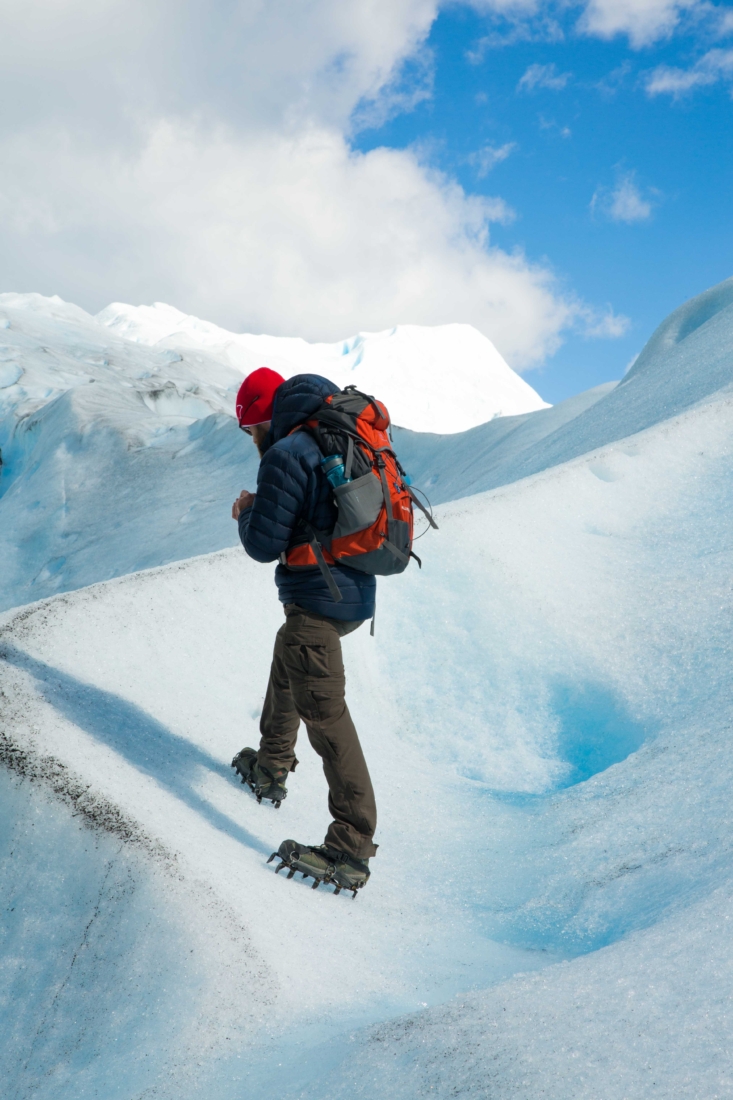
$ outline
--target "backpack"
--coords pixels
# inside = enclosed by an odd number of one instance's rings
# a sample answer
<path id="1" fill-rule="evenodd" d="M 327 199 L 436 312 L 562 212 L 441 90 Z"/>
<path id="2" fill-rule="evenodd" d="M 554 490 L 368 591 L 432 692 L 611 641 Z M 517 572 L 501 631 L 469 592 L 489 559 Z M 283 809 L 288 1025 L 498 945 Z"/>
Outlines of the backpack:
<path id="1" fill-rule="evenodd" d="M 391 575 L 403 572 L 413 557 L 421 568 L 421 561 L 413 551 L 413 504 L 422 510 L 432 527 L 438 529 L 435 521 L 416 495 L 391 446 L 389 413 L 382 403 L 359 391 L 352 385 L 328 397 L 310 418 L 292 431 L 308 431 L 316 441 L 324 457 L 343 456 L 345 482 L 332 488 L 338 519 L 331 535 L 320 532 L 302 520 L 297 524 L 291 544 L 280 560 L 291 569 L 320 567 L 335 603 L 343 598 L 328 565 L 337 563 L 370 575 Z"/>

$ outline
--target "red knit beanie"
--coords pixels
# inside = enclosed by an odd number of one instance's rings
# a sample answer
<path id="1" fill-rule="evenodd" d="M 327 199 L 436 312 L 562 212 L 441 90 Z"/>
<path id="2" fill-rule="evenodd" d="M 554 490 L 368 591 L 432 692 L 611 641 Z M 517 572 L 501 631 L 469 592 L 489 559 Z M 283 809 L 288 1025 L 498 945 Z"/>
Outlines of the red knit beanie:
<path id="1" fill-rule="evenodd" d="M 262 367 L 247 375 L 238 392 L 236 402 L 236 414 L 240 427 L 251 427 L 271 420 L 275 393 L 277 389 L 285 380 L 280 374 L 266 367 Z"/>

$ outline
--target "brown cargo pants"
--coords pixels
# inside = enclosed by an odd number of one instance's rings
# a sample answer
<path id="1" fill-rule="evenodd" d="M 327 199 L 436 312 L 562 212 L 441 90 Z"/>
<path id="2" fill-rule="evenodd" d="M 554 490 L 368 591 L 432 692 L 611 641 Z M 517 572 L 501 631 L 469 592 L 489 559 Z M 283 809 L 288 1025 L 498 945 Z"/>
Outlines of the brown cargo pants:
<path id="1" fill-rule="evenodd" d="M 293 771 L 297 762 L 294 752 L 300 720 L 304 721 L 310 742 L 321 758 L 329 790 L 329 809 L 333 819 L 325 838 L 327 846 L 363 859 L 374 855 L 377 847 L 372 840 L 376 827 L 376 806 L 372 784 L 356 730 L 345 702 L 345 678 L 340 639 L 360 626 L 362 622 L 342 622 L 306 611 L 294 604 L 285 606 L 286 622 L 277 633 L 269 681 L 260 724 L 261 740 L 257 760 L 272 771 L 283 769 Z"/>

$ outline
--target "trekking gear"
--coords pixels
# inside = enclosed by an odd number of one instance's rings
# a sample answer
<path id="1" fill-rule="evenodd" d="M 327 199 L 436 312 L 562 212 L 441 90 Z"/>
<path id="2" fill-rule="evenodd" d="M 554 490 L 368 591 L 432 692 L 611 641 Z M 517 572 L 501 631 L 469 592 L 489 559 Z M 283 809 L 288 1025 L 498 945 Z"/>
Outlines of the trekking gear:
<path id="1" fill-rule="evenodd" d="M 261 459 L 257 477 L 256 496 L 251 508 L 240 514 L 238 526 L 241 541 L 248 555 L 258 562 L 281 561 L 281 555 L 292 545 L 299 519 L 308 520 L 317 530 L 332 531 L 336 518 L 332 487 L 318 465 L 324 456 L 311 432 L 292 432 L 322 406 L 325 398 L 339 392 L 339 387 L 318 375 L 304 374 L 287 379 L 277 390 L 270 429 L 260 447 Z M 281 604 L 296 603 L 314 613 L 344 621 L 367 620 L 372 618 L 377 581 L 375 577 L 355 570 L 333 566 L 332 571 L 344 598 L 336 604 L 319 569 L 291 570 L 279 563 L 274 573 Z"/>
<path id="2" fill-rule="evenodd" d="M 342 889 L 353 890 L 352 897 L 355 898 L 359 889 L 363 888 L 370 876 L 367 858 L 362 860 L 323 845 L 317 846 L 304 846 L 293 840 L 285 840 L 269 858 L 268 863 L 279 857 L 281 861 L 275 872 L 288 868 L 288 878 L 292 878 L 298 870 L 304 878 L 311 877 L 315 880 L 312 889 L 317 889 L 321 883 L 334 884 L 335 888 L 334 893 L 339 894 Z"/>
<path id="3" fill-rule="evenodd" d="M 345 476 L 344 456 L 340 454 L 335 455 L 331 455 L 321 460 L 320 465 L 331 486 L 335 489 L 351 480 Z"/>
<path id="4" fill-rule="evenodd" d="M 256 750 L 246 747 L 233 758 L 231 766 L 241 777 L 242 784 L 246 784 L 255 795 L 259 804 L 264 799 L 272 802 L 275 808 L 278 809 L 288 793 L 283 781 L 288 771 L 283 769 L 273 772 L 258 763 Z"/>
<path id="5" fill-rule="evenodd" d="M 261 367 L 248 375 L 240 387 L 236 399 L 236 413 L 240 429 L 271 421 L 275 392 L 285 380 L 280 374 L 267 367 Z"/>
<path id="6" fill-rule="evenodd" d="M 332 486 L 338 519 L 331 535 L 318 531 L 310 524 L 301 520 L 296 527 L 292 543 L 281 557 L 281 564 L 293 570 L 319 567 L 336 603 L 343 597 L 328 566 L 336 563 L 370 575 L 391 575 L 403 572 L 413 556 L 421 567 L 421 561 L 413 551 L 413 505 L 421 509 L 433 529 L 438 528 L 430 512 L 417 497 L 391 446 L 389 414 L 384 404 L 348 385 L 344 390 L 326 397 L 321 407 L 291 432 L 306 431 L 313 436 L 326 460 L 321 464 Z M 338 470 L 343 461 L 343 474 Z"/>

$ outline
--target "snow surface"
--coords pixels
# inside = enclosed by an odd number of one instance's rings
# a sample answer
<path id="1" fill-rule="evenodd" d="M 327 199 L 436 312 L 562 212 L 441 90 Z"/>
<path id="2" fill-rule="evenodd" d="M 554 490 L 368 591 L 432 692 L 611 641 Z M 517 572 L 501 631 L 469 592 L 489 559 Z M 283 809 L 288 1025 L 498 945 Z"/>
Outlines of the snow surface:
<path id="1" fill-rule="evenodd" d="M 231 549 L 61 595 L 3 616 L 0 638 L 7 820 L 19 820 L 0 866 L 10 917 L 3 964 L 15 995 L 0 1001 L 0 1048 L 10 1096 L 52 1098 L 73 1096 L 198 1098 L 496 1097 L 549 1098 L 726 1097 L 733 1094 L 730 921 L 733 911 L 731 710 L 733 313 L 729 282 L 676 311 L 621 385 L 557 410 L 518 420 L 506 431 L 435 440 L 434 466 L 455 490 L 502 477 L 504 486 L 444 503 L 437 511 L 440 530 L 423 543 L 424 568 L 380 581 L 375 640 L 363 629 L 344 640 L 349 700 L 374 778 L 381 817 L 372 880 L 356 901 L 277 876 L 264 860 L 285 836 L 318 842 L 327 822 L 324 780 L 307 745 L 281 811 L 259 806 L 233 779 L 227 764 L 242 744 L 255 742 L 274 632 L 282 618 L 269 571 Z M 28 1001 L 22 1023 L 15 1021 L 20 994 Z M 432 441 L 416 439 L 427 466 Z"/>
<path id="2" fill-rule="evenodd" d="M 405 410 L 405 423 L 420 427 L 419 400 L 441 406 L 425 420 L 428 426 L 474 424 L 504 412 L 543 408 L 540 398 L 500 360 L 489 341 L 468 326 L 408 327 L 331 346 L 265 337 L 237 337 L 166 307 L 109 307 L 97 320 L 56 297 L 0 294 L 0 315 L 7 314 L 0 349 L 0 561 L 0 610 L 134 571 L 234 545 L 238 538 L 230 517 L 230 504 L 244 487 L 254 487 L 258 457 L 233 420 L 234 397 L 244 373 L 262 364 L 262 354 L 287 375 L 301 369 L 324 371 L 337 382 L 370 385 L 393 407 L 415 394 L 415 422 Z M 446 373 L 463 388 L 446 391 L 443 380 Z M 416 372 L 422 372 L 422 385 L 416 386 Z"/>
<path id="3" fill-rule="evenodd" d="M 534 390 L 510 368 L 490 340 L 468 324 L 453 324 L 431 327 L 404 324 L 378 333 L 361 333 L 333 344 L 311 344 L 303 339 L 234 334 L 161 303 L 141 308 L 115 302 L 96 316 L 98 320 L 126 338 L 151 346 L 204 351 L 238 368 L 243 375 L 264 364 L 288 377 L 300 372 L 321 373 L 343 388 L 352 383 L 365 392 L 383 395 L 395 424 L 417 431 L 458 432 L 501 416 L 514 415 L 547 407 Z"/>

